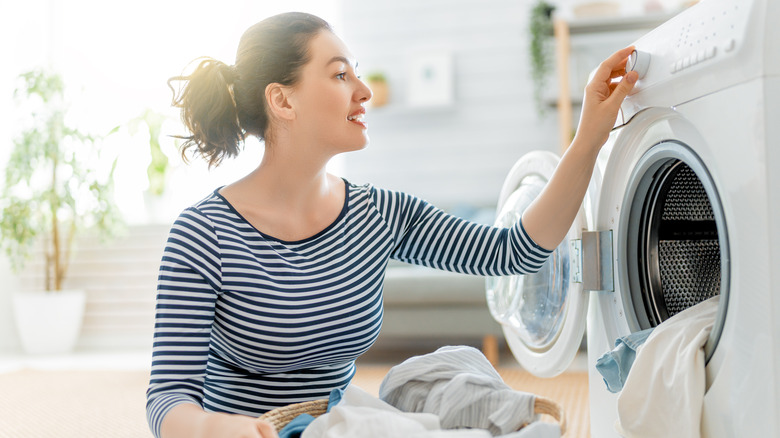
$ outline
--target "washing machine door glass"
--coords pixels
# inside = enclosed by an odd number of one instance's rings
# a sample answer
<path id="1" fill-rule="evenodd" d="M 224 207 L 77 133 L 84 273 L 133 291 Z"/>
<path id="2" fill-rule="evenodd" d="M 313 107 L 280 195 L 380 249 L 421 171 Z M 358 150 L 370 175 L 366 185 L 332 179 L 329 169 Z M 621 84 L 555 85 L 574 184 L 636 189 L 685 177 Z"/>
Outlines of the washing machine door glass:
<path id="1" fill-rule="evenodd" d="M 568 277 L 568 264 L 560 261 L 567 258 L 568 247 L 563 244 L 543 266 L 539 272 L 531 275 L 496 277 L 490 278 L 487 289 L 489 306 L 494 317 L 500 322 L 511 325 L 523 343 L 536 350 L 544 349 L 557 336 L 563 321 L 563 313 L 568 285 L 563 279 Z M 529 175 L 521 181 L 520 186 L 510 196 L 497 216 L 496 227 L 511 228 L 521 217 L 522 213 L 540 193 L 547 181 L 537 175 Z"/>
<path id="2" fill-rule="evenodd" d="M 556 375 L 565 370 L 578 350 L 583 335 L 587 308 L 581 285 L 570 281 L 570 260 L 572 256 L 571 241 L 578 241 L 582 228 L 587 228 L 584 211 L 581 211 L 567 237 L 554 251 L 538 273 L 531 274 L 488 278 L 486 286 L 487 302 L 492 315 L 502 326 L 508 343 L 514 355 L 523 367 L 537 375 L 547 377 Z M 559 160 L 553 153 L 537 151 L 529 154 L 520 159 L 507 177 L 499 204 L 495 226 L 508 228 L 514 225 L 548 182 Z"/>

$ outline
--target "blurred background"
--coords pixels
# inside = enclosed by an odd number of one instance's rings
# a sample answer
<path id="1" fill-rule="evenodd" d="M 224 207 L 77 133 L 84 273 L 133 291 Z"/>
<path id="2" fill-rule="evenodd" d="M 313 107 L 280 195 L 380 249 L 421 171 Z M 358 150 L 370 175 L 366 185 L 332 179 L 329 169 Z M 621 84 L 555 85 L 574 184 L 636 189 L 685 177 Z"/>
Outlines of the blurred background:
<path id="1" fill-rule="evenodd" d="M 462 217 L 491 224 L 501 183 L 514 162 L 528 151 L 540 149 L 561 153 L 576 126 L 582 91 L 590 71 L 607 55 L 626 45 L 689 5 L 683 0 L 633 0 L 594 2 L 574 0 L 410 0 L 160 1 L 111 2 L 92 0 L 0 0 L 0 45 L 4 57 L 0 71 L 0 171 L 7 166 L 12 148 L 31 115 L 14 95 L 22 73 L 41 68 L 61 75 L 69 108 L 65 124 L 103 138 L 100 142 L 101 159 L 84 158 L 84 166 L 114 166 L 113 195 L 122 222 L 105 242 L 88 231 L 78 235 L 65 286 L 88 291 L 83 321 L 75 346 L 77 351 L 150 349 L 157 267 L 168 227 L 179 212 L 217 188 L 254 169 L 263 154 L 262 143 L 249 139 L 241 156 L 211 170 L 202 162 L 183 163 L 172 135 L 185 134 L 170 104 L 172 93 L 165 82 L 199 56 L 210 56 L 232 65 L 239 37 L 247 27 L 270 15 L 291 10 L 311 12 L 328 20 L 357 57 L 364 80 L 381 80 L 387 88 L 386 103 L 380 102 L 380 84 L 372 82 L 376 98 L 367 115 L 371 142 L 366 150 L 335 158 L 330 170 L 352 181 L 410 192 Z M 44 278 L 41 250 L 35 250 L 22 271 L 13 271 L 6 253 L 0 256 L 0 354 L 19 355 L 22 351 L 11 303 L 15 291 L 41 289 Z M 471 293 L 484 302 L 477 310 L 489 318 L 481 283 L 473 283 Z"/>

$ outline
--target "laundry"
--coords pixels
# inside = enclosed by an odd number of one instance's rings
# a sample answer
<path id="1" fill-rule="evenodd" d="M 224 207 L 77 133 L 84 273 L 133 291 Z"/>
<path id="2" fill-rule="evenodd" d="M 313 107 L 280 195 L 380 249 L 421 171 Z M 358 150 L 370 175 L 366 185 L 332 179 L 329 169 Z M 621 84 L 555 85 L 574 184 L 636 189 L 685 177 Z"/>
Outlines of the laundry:
<path id="1" fill-rule="evenodd" d="M 493 438 L 489 431 L 480 429 L 445 430 L 441 428 L 438 416 L 428 413 L 413 413 L 403 412 L 353 385 L 349 385 L 339 396 L 340 400 L 324 414 L 309 423 L 303 432 L 301 438 L 421 438 Z M 560 428 L 555 424 L 536 422 L 524 428 L 520 431 L 504 435 L 499 438 L 560 438 Z M 279 436 L 298 436 L 296 435 L 283 435 Z"/>
<path id="2" fill-rule="evenodd" d="M 621 392 L 634 361 L 638 350 L 645 342 L 655 328 L 650 329 L 642 330 L 620 338 L 615 341 L 615 348 L 599 357 L 595 365 L 596 369 L 602 376 L 608 390 L 613 393 Z"/>
<path id="3" fill-rule="evenodd" d="M 540 417 L 533 412 L 536 395 L 514 390 L 508 386 L 480 351 L 469 346 L 447 346 L 428 354 L 411 358 L 392 368 L 385 377 L 379 389 L 380 398 L 403 411 L 432 413 L 438 415 L 443 429 L 476 428 L 488 430 L 492 435 L 502 435 L 521 429 L 524 425 L 535 422 Z"/>
<path id="4" fill-rule="evenodd" d="M 656 327 L 639 350 L 618 399 L 618 421 L 615 429 L 624 437 L 666 437 L 673 436 L 678 438 L 701 437 L 701 414 L 705 388 L 705 360 L 703 348 L 706 343 L 715 320 L 718 308 L 719 297 L 715 296 L 675 315 Z"/>

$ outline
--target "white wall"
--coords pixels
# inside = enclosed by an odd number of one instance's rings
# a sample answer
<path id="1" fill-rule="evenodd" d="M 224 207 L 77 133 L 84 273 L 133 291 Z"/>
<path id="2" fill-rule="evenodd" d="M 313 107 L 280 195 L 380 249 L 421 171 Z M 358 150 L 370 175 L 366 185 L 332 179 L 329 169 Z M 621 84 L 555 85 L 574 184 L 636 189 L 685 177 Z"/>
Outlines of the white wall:
<path id="1" fill-rule="evenodd" d="M 494 207 L 504 178 L 515 161 L 526 152 L 536 149 L 558 151 L 555 114 L 550 111 L 544 120 L 538 117 L 534 106 L 528 59 L 527 21 L 532 2 L 528 0 L 401 0 L 382 2 L 355 0 L 343 0 L 343 27 L 336 29 L 358 59 L 361 75 L 380 69 L 386 73 L 392 88 L 390 105 L 368 111 L 370 143 L 367 150 L 345 155 L 345 176 L 354 182 L 370 182 L 378 186 L 406 191 L 422 197 L 445 209 L 469 205 L 480 207 Z M 454 68 L 454 105 L 428 110 L 408 106 L 409 65 L 415 54 L 427 51 L 451 52 Z"/>

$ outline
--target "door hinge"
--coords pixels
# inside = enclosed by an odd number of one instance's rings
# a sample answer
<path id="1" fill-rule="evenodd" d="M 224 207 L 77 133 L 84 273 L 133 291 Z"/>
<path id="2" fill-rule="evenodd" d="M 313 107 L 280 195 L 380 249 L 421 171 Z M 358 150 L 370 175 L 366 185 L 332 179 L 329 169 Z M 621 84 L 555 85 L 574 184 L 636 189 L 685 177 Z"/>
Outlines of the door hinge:
<path id="1" fill-rule="evenodd" d="M 614 291 L 614 279 L 612 249 L 612 230 L 605 231 L 582 231 L 582 240 L 571 240 L 570 245 L 570 271 L 573 283 L 582 283 L 584 291 Z"/>

